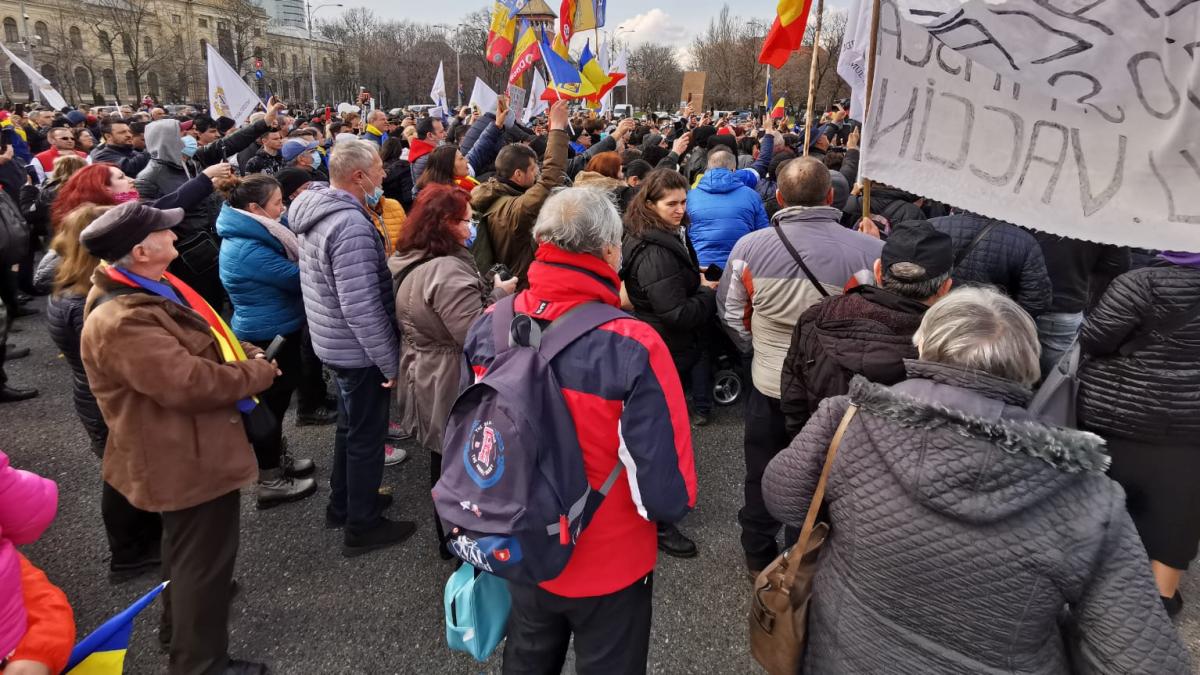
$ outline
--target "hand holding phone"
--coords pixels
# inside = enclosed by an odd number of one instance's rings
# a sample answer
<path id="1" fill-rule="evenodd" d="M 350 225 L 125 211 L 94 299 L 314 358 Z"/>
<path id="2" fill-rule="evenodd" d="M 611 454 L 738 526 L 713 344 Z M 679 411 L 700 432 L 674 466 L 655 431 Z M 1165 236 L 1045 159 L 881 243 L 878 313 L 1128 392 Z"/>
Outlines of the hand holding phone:
<path id="1" fill-rule="evenodd" d="M 277 335 L 270 344 L 264 353 L 264 358 L 269 361 L 275 361 L 278 354 L 286 342 L 286 338 L 281 335 Z"/>

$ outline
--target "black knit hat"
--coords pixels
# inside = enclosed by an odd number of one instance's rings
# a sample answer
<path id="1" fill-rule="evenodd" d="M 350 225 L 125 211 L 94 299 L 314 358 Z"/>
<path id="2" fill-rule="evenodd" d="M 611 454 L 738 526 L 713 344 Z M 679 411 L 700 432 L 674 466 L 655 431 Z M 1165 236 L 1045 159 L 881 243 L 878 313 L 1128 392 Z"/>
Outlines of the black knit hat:
<path id="1" fill-rule="evenodd" d="M 291 167 L 278 171 L 275 175 L 276 180 L 281 184 L 281 192 L 285 202 L 290 202 L 292 194 L 299 188 L 307 182 L 312 180 L 311 174 L 306 170 L 296 167 Z"/>
<path id="2" fill-rule="evenodd" d="M 216 122 L 218 131 L 222 136 L 237 125 L 234 119 L 223 116 L 217 118 Z"/>

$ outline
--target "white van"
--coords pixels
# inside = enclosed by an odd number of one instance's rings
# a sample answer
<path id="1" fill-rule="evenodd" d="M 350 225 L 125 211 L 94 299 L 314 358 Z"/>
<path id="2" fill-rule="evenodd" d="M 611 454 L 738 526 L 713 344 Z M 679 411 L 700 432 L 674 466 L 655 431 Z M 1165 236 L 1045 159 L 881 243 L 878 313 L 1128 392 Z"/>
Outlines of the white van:
<path id="1" fill-rule="evenodd" d="M 613 115 L 617 118 L 629 118 L 633 117 L 634 111 L 632 104 L 618 104 L 613 106 Z"/>

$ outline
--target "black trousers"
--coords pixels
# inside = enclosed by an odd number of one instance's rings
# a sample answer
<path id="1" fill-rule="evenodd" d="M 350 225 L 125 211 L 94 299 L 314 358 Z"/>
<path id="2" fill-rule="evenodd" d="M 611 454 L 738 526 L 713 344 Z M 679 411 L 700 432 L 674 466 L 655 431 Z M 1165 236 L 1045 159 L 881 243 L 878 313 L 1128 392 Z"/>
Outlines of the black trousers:
<path id="1" fill-rule="evenodd" d="M 280 466 L 282 443 L 282 425 L 293 394 L 296 390 L 302 368 L 301 362 L 302 346 L 301 331 L 284 336 L 286 341 L 276 356 L 276 362 L 282 375 L 276 377 L 269 389 L 259 394 L 258 398 L 272 413 L 276 421 L 269 438 L 252 444 L 260 470 L 276 469 Z M 270 344 L 271 340 L 252 342 L 265 351 Z"/>
<path id="2" fill-rule="evenodd" d="M 761 570 L 778 555 L 777 537 L 781 524 L 773 518 L 767 510 L 762 495 L 762 476 L 768 464 L 790 441 L 785 428 L 785 419 L 780 407 L 780 401 L 763 394 L 751 385 L 744 409 L 745 426 L 744 437 L 744 450 L 746 471 L 744 486 L 744 504 L 737 516 L 742 530 L 741 543 L 750 568 Z"/>
<path id="3" fill-rule="evenodd" d="M 550 593 L 538 587 L 515 584 L 509 584 L 512 601 L 503 659 L 503 674 L 557 674 L 562 672 L 569 644 L 573 634 L 576 660 L 576 672 L 582 675 L 596 674 L 615 675 L 646 673 L 652 612 L 653 577 L 652 573 L 630 586 L 609 595 L 583 598 L 567 598 Z"/>
<path id="4" fill-rule="evenodd" d="M 162 539 L 162 519 L 158 513 L 144 511 L 134 506 L 119 492 L 105 481 L 102 488 L 101 505 L 101 512 L 110 549 L 112 565 L 134 563 L 160 551 Z"/>
<path id="5" fill-rule="evenodd" d="M 316 354 L 312 344 L 310 332 L 306 322 L 300 332 L 301 337 L 300 342 L 301 352 L 300 373 L 297 379 L 298 397 L 297 407 L 299 412 L 310 413 L 326 405 L 327 401 L 330 397 L 328 388 L 323 373 L 324 366 Z"/>
<path id="6" fill-rule="evenodd" d="M 334 457 L 330 477 L 331 491 L 327 514 L 335 519 L 345 519 L 347 531 L 360 532 L 373 527 L 379 519 L 378 491 L 382 482 L 385 438 L 387 432 L 391 390 L 381 387 L 385 380 L 380 370 L 374 366 L 362 368 L 334 368 L 339 386 L 339 408 L 334 441 Z"/>
<path id="7" fill-rule="evenodd" d="M 163 577 L 171 582 L 163 592 L 164 608 L 159 639 L 170 644 L 169 671 L 172 675 L 214 675 L 223 671 L 228 662 L 228 629 L 233 573 L 239 542 L 239 522 L 240 492 L 235 490 L 213 500 L 188 509 L 163 513 Z"/>

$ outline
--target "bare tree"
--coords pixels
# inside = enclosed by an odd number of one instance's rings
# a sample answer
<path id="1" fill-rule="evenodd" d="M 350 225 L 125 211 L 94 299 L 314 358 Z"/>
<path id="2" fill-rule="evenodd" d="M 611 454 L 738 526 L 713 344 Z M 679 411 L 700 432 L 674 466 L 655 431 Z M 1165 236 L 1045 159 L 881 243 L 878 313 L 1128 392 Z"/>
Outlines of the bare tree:
<path id="1" fill-rule="evenodd" d="M 660 44 L 644 43 L 637 48 L 629 55 L 628 70 L 630 101 L 642 108 L 654 110 L 674 110 L 679 101 L 680 92 L 682 88 L 682 69 L 671 48 Z"/>
<path id="2" fill-rule="evenodd" d="M 127 72 L 127 89 L 132 84 L 130 95 L 135 101 L 150 69 L 160 64 L 169 51 L 162 44 L 155 44 L 161 33 L 158 28 L 159 9 L 156 0 L 93 0 L 89 7 L 90 25 L 93 32 L 101 41 L 102 50 L 111 65 L 114 78 L 118 78 L 122 68 Z"/>
<path id="3" fill-rule="evenodd" d="M 711 108 L 736 108 L 757 105 L 762 99 L 762 86 L 765 82 L 765 66 L 757 62 L 757 55 L 767 29 L 762 21 L 733 16 L 728 5 L 724 5 L 716 17 L 710 19 L 707 29 L 694 39 L 691 47 L 692 67 L 696 70 L 706 72 L 705 101 Z"/>

